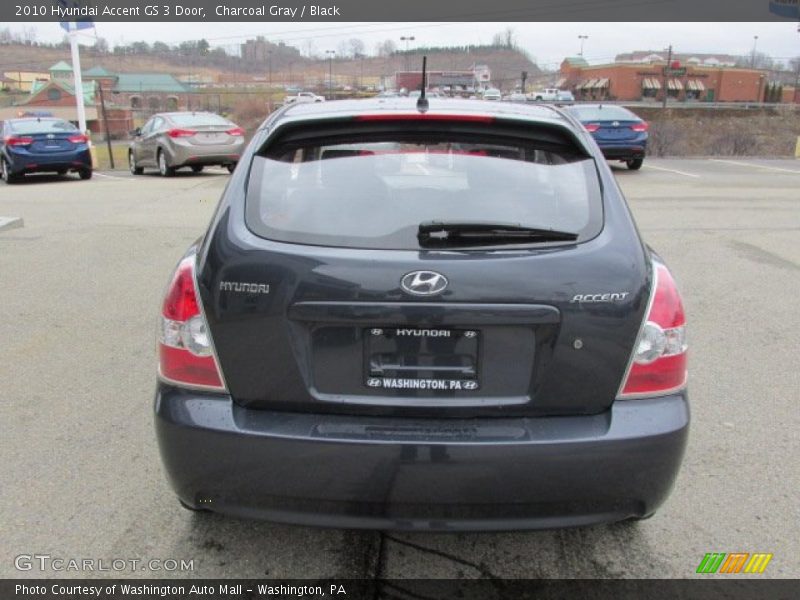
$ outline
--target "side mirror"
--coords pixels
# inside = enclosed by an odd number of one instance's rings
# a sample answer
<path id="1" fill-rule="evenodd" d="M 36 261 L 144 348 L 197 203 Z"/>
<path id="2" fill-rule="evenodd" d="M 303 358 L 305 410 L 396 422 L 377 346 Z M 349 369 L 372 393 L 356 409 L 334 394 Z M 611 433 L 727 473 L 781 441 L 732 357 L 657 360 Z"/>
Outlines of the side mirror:
<path id="1" fill-rule="evenodd" d="M 136 128 L 132 130 L 129 133 L 131 137 L 139 137 L 141 134 L 141 128 Z"/>

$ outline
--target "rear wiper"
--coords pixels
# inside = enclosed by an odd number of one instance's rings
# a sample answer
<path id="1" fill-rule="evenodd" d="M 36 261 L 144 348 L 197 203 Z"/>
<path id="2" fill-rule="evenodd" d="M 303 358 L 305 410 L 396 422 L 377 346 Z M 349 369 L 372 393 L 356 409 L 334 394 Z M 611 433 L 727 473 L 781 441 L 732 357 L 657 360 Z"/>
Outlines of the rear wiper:
<path id="1" fill-rule="evenodd" d="M 577 233 L 544 228 L 529 227 L 516 223 L 454 222 L 442 222 L 433 221 L 420 223 L 417 236 L 420 246 L 430 247 L 435 246 L 483 245 L 525 243 L 540 243 L 556 241 L 574 241 L 579 237 Z"/>

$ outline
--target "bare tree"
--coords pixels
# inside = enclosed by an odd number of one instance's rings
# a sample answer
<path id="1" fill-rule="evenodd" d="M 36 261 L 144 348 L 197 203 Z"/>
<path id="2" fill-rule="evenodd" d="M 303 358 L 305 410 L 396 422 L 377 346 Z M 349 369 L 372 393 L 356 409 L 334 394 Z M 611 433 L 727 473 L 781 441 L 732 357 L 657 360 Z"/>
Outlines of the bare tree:
<path id="1" fill-rule="evenodd" d="M 94 51 L 98 54 L 109 54 L 109 46 L 108 42 L 105 38 L 101 37 L 97 37 L 96 42 L 94 46 Z"/>
<path id="2" fill-rule="evenodd" d="M 378 56 L 383 57 L 388 57 L 396 52 L 396 45 L 394 41 L 390 39 L 388 39 L 383 42 L 378 44 L 376 48 L 376 52 Z"/>
<path id="3" fill-rule="evenodd" d="M 357 38 L 352 38 L 347 41 L 349 48 L 349 55 L 356 59 L 360 55 L 364 54 L 365 48 L 365 44 L 361 39 Z"/>
<path id="4" fill-rule="evenodd" d="M 32 45 L 36 43 L 38 33 L 36 27 L 25 27 L 22 32 L 22 36 L 24 43 L 28 45 Z"/>
<path id="5" fill-rule="evenodd" d="M 306 57 L 313 59 L 318 57 L 318 51 L 316 47 L 316 44 L 313 38 L 307 38 L 303 43 L 303 51 Z"/>
<path id="6" fill-rule="evenodd" d="M 510 27 L 508 27 L 502 31 L 495 34 L 492 40 L 492 45 L 505 48 L 512 49 L 516 47 L 516 37 L 514 29 Z"/>

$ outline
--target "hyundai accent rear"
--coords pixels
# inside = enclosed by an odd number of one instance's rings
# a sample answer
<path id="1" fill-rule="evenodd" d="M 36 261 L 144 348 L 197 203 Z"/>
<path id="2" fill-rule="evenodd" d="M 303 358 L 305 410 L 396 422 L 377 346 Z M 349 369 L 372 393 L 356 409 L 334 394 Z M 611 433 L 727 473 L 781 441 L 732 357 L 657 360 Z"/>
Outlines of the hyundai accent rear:
<path id="1" fill-rule="evenodd" d="M 178 264 L 166 291 L 159 324 L 159 376 L 155 406 L 157 436 L 168 479 L 186 508 L 302 524 L 389 529 L 519 529 L 572 526 L 651 516 L 667 497 L 679 471 L 688 431 L 685 316 L 676 285 L 666 265 L 643 243 L 603 155 L 577 120 L 553 107 L 436 100 L 420 111 L 409 98 L 292 105 L 273 114 L 255 135 L 223 195 L 209 229 Z"/>

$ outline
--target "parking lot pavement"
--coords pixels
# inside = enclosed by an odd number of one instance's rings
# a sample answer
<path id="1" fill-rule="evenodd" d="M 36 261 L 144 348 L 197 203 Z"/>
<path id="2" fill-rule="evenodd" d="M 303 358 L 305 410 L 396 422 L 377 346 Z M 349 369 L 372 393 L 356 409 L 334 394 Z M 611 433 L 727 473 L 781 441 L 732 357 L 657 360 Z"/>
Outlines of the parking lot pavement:
<path id="1" fill-rule="evenodd" d="M 66 558 L 194 559 L 194 571 L 168 575 L 252 577 L 482 577 L 690 577 L 706 552 L 773 552 L 766 576 L 800 577 L 799 525 L 800 445 L 797 299 L 800 285 L 800 161 L 726 160 L 647 160 L 641 172 L 614 169 L 646 239 L 670 263 L 684 294 L 689 318 L 692 427 L 687 457 L 672 497 L 656 516 L 645 522 L 556 531 L 476 534 L 403 534 L 314 529 L 191 514 L 178 507 L 164 479 L 154 439 L 151 414 L 156 316 L 166 278 L 188 244 L 203 233 L 227 178 L 221 171 L 166 179 L 106 172 L 87 182 L 47 176 L 0 188 L 0 214 L 24 218 L 24 227 L 0 232 L 0 425 L 4 459 L 0 467 L 3 534 L 0 538 L 0 577 L 56 575 L 15 570 L 14 556 L 37 553 Z M 165 572 L 137 571 L 126 576 L 160 576 Z"/>

